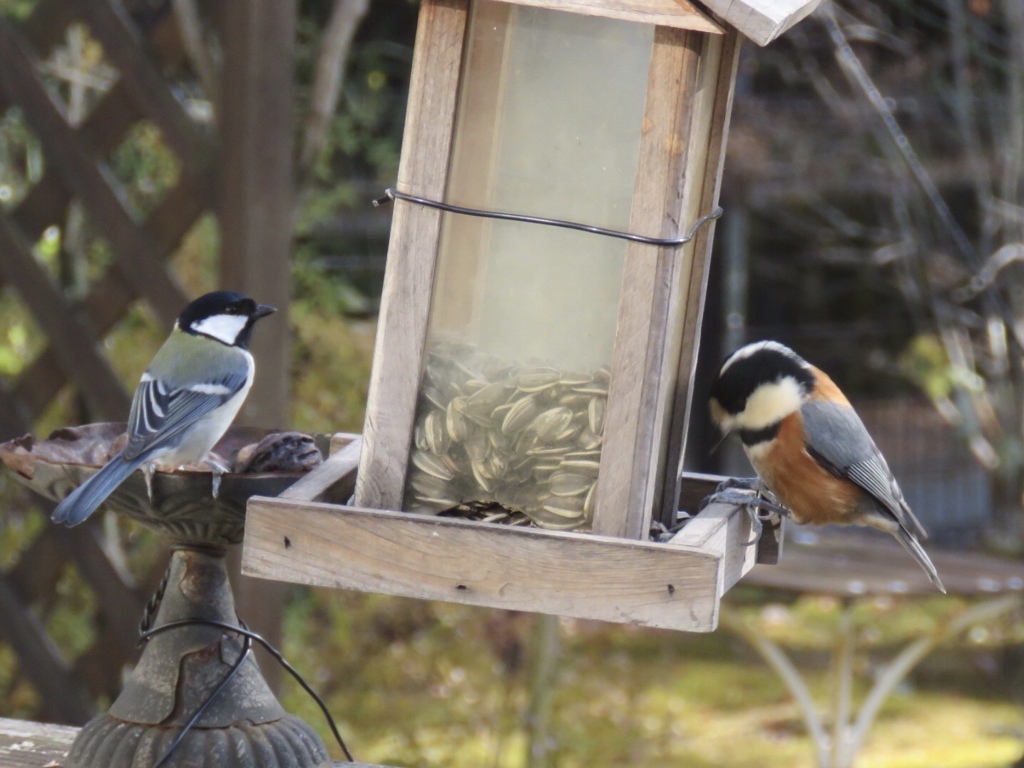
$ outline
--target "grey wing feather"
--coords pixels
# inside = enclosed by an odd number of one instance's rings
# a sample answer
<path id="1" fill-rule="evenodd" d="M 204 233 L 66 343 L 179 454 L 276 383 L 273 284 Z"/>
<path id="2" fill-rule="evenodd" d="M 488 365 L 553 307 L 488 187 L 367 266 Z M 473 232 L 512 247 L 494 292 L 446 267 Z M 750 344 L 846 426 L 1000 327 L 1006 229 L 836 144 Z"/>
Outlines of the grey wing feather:
<path id="1" fill-rule="evenodd" d="M 243 367 L 237 371 L 221 376 L 218 380 L 206 382 L 211 385 L 222 387 L 224 391 L 215 393 L 195 391 L 187 388 L 173 388 L 158 380 L 150 380 L 141 382 L 134 395 L 128 426 L 129 439 L 123 455 L 127 459 L 132 459 L 151 449 L 162 446 L 236 394 L 246 383 L 248 371 Z"/>
<path id="2" fill-rule="evenodd" d="M 810 400 L 801 407 L 801 415 L 804 421 L 806 445 L 808 452 L 823 466 L 837 476 L 850 480 L 871 495 L 902 526 L 921 538 L 926 538 L 926 533 L 909 508 L 884 458 L 853 408 L 825 401 Z"/>

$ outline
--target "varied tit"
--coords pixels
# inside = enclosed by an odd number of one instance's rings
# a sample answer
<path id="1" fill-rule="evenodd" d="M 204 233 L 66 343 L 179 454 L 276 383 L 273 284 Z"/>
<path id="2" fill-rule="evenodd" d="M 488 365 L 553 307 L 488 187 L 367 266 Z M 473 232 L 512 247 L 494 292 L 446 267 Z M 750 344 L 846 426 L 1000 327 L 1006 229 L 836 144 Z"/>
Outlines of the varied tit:
<path id="1" fill-rule="evenodd" d="M 256 304 L 253 300 L 231 291 L 208 293 L 189 304 L 178 317 L 170 335 L 143 374 L 134 395 L 129 418 L 126 447 L 55 507 L 52 520 L 72 526 L 82 523 L 139 466 L 172 468 L 203 460 L 233 422 L 253 382 L 255 364 L 248 348 L 255 321 L 276 311 L 273 307 Z"/>
<path id="2" fill-rule="evenodd" d="M 910 509 L 888 465 L 847 398 L 827 375 L 780 343 L 765 340 L 741 347 L 725 360 L 711 391 L 710 405 L 712 418 L 724 434 L 738 433 L 745 452 L 761 481 L 789 511 L 793 521 L 802 524 L 856 524 L 874 527 L 893 535 L 915 558 L 938 589 L 945 592 L 935 568 L 918 540 L 928 537 Z"/>

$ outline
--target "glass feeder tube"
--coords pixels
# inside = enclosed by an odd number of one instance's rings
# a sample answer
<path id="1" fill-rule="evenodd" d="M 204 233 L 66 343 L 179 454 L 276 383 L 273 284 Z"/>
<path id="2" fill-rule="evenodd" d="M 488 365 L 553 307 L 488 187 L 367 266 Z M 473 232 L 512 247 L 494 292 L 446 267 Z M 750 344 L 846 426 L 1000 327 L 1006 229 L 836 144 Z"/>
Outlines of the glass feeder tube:
<path id="1" fill-rule="evenodd" d="M 434 513 L 467 502 L 491 502 L 526 513 L 536 524 L 549 528 L 586 529 L 592 518 L 626 245 L 621 239 L 530 223 L 493 220 L 446 213 L 443 218 L 404 509 Z M 446 200 L 457 205 L 567 220 L 612 229 L 627 230 L 635 186 L 653 32 L 652 25 L 479 0 L 472 7 Z"/>

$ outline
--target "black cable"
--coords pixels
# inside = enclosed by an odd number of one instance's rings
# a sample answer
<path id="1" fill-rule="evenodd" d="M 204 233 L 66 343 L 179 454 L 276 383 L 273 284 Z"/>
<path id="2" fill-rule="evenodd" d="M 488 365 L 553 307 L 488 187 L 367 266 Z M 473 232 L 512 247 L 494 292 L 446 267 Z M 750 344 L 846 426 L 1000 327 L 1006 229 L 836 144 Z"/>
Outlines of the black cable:
<path id="1" fill-rule="evenodd" d="M 165 623 L 140 635 L 139 644 L 144 643 L 157 634 L 173 629 L 196 624 L 215 627 L 242 635 L 249 641 L 256 641 L 296 680 L 303 689 L 319 706 L 338 744 L 349 762 L 356 762 L 342 737 L 330 712 L 323 700 L 302 677 L 300 673 L 286 661 L 282 654 L 263 637 L 247 628 L 212 619 L 191 618 Z M 213 695 L 215 695 L 228 680 L 224 680 Z M 228 678 L 235 673 L 233 669 Z"/>
<path id="2" fill-rule="evenodd" d="M 576 230 L 661 247 L 677 247 L 692 241 L 700 227 L 709 221 L 720 218 L 724 212 L 721 207 L 716 207 L 713 211 L 698 218 L 685 236 L 678 238 L 658 238 L 564 220 L 530 215 L 486 210 L 454 205 L 402 192 L 392 188 L 387 188 L 383 197 L 373 200 L 373 205 L 377 207 L 397 199 L 453 213 L 479 217 L 545 225 Z"/>

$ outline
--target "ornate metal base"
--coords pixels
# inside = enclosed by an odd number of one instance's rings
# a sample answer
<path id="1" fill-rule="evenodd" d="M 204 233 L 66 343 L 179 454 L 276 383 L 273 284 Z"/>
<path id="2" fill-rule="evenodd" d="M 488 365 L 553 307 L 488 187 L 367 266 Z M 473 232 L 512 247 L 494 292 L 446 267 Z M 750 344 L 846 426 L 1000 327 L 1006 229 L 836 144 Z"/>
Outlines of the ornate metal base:
<path id="1" fill-rule="evenodd" d="M 331 765 L 323 742 L 308 724 L 285 712 L 267 685 L 252 654 L 248 654 L 233 677 L 211 698 L 246 649 L 243 637 L 209 625 L 190 624 L 172 628 L 151 637 L 133 674 L 110 710 L 85 725 L 73 744 L 64 768 L 153 768 L 208 699 L 209 704 L 161 766 L 180 768 L 326 768 Z M 173 552 L 164 593 L 153 627 L 196 618 L 238 625 L 222 549 L 181 546 Z"/>

